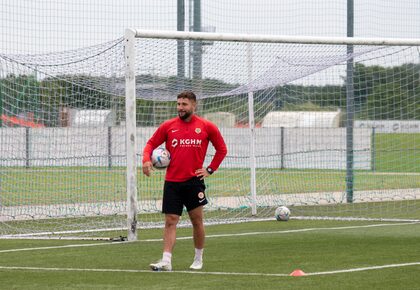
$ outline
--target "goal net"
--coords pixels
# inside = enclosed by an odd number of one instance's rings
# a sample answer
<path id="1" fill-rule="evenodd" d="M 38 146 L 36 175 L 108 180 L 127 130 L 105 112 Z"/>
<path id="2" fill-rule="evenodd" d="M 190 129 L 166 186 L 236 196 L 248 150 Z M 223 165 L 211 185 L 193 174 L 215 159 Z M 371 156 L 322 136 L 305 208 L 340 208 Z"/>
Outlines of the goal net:
<path id="1" fill-rule="evenodd" d="M 193 90 L 198 97 L 198 114 L 218 125 L 228 147 L 228 154 L 218 171 L 206 180 L 209 203 L 205 208 L 206 223 L 240 222 L 255 219 L 274 218 L 274 209 L 281 205 L 289 206 L 294 218 L 419 220 L 420 194 L 420 62 L 419 41 L 402 39 L 295 38 L 274 36 L 140 31 L 128 30 L 125 38 L 83 49 L 43 55 L 0 55 L 0 92 L 1 96 L 0 161 L 0 235 L 12 237 L 39 234 L 83 234 L 107 230 L 134 232 L 133 227 L 162 226 L 161 199 L 165 171 L 155 170 L 150 178 L 141 174 L 142 149 L 159 124 L 165 120 L 176 116 L 176 95 L 183 90 Z M 210 145 L 205 165 L 209 163 L 215 152 Z"/>

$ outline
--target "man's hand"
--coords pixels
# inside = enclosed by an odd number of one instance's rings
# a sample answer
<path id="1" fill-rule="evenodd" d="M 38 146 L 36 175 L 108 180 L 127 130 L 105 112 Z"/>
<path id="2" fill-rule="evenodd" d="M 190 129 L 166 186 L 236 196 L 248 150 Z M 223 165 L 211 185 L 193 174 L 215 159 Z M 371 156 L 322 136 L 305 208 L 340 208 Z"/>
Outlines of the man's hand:
<path id="1" fill-rule="evenodd" d="M 143 174 L 149 177 L 150 176 L 153 169 L 153 165 L 152 165 L 151 161 L 145 161 L 147 162 L 143 163 L 142 170 L 143 170 Z"/>
<path id="2" fill-rule="evenodd" d="M 203 168 L 197 169 L 195 172 L 196 176 L 200 178 L 202 180 L 206 177 L 210 176 L 210 175 L 204 166 Z"/>

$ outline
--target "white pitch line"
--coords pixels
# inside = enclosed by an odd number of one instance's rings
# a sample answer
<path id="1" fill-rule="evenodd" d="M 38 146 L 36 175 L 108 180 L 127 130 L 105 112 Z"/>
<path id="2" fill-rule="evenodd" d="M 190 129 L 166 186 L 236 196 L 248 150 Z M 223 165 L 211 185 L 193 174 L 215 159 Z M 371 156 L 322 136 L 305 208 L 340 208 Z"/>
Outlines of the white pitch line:
<path id="1" fill-rule="evenodd" d="M 215 272 L 193 271 L 182 271 L 160 272 L 154 272 L 150 270 L 138 269 L 109 269 L 87 268 L 61 268 L 53 267 L 55 268 L 37 267 L 11 266 L 0 266 L 0 270 L 13 270 L 46 271 L 58 271 L 81 272 L 114 272 L 137 273 L 152 273 L 183 274 L 217 275 L 234 276 L 250 276 L 273 277 L 285 277 L 290 276 L 290 274 L 278 273 L 261 273 L 249 272 L 251 273 L 243 272 Z M 366 271 L 377 270 L 389 268 L 394 268 L 414 266 L 420 266 L 420 262 L 413 262 L 409 263 L 391 264 L 386 265 L 374 266 L 358 268 L 338 270 L 330 271 L 305 273 L 303 276 L 310 276 L 329 275 L 336 274 L 357 272 Z"/>
<path id="2" fill-rule="evenodd" d="M 387 224 L 375 224 L 359 226 L 334 227 L 328 228 L 308 228 L 291 230 L 275 231 L 268 231 L 260 232 L 262 231 L 254 232 L 239 233 L 221 234 L 209 235 L 205 237 L 207 238 L 231 237 L 244 236 L 258 235 L 273 234 L 279 234 L 294 233 L 314 231 L 342 230 L 365 228 L 379 227 L 388 226 L 398 226 L 407 225 L 420 224 L 420 223 L 416 221 L 416 222 L 393 223 Z M 145 239 L 140 242 L 155 242 L 162 241 L 162 239 Z M 192 237 L 178 237 L 177 240 L 183 240 L 192 239 Z"/>
<path id="3" fill-rule="evenodd" d="M 24 248 L 16 249 L 0 250 L 0 253 L 19 252 L 22 251 L 27 251 L 46 250 L 54 249 L 69 248 L 86 247 L 99 246 L 112 245 L 116 244 L 120 244 L 121 242 L 111 242 L 109 243 L 102 243 L 82 244 L 73 244 L 69 245 L 53 246 L 42 247 Z M 128 242 L 124 242 L 124 244 L 126 243 Z"/>
<path id="4" fill-rule="evenodd" d="M 270 276 L 285 277 L 290 275 L 288 274 L 264 273 L 249 273 L 243 272 L 245 273 L 237 272 L 214 272 L 192 271 L 172 271 L 166 272 L 167 271 L 158 272 L 149 270 L 151 269 L 146 270 L 142 269 L 112 269 L 78 268 L 56 268 L 34 267 L 12 266 L 0 266 L 0 270 L 19 270 L 42 271 L 65 271 L 96 272 L 115 272 L 138 273 L 145 273 L 158 274 L 156 273 L 174 274 L 178 273 L 185 274 L 190 274 L 213 275 L 222 275 L 245 276 Z"/>
<path id="5" fill-rule="evenodd" d="M 306 277 L 307 276 L 328 275 L 333 274 L 347 273 L 356 272 L 366 271 L 370 270 L 374 270 L 390 268 L 394 268 L 412 266 L 420 266 L 420 262 L 413 262 L 411 263 L 390 264 L 387 265 L 375 266 L 357 268 L 349 269 L 338 270 L 330 271 L 318 272 L 306 273 Z"/>
<path id="6" fill-rule="evenodd" d="M 419 222 L 405 222 L 403 223 L 377 224 L 358 226 L 335 227 L 327 228 L 308 228 L 291 230 L 275 231 L 255 232 L 237 233 L 223 234 L 207 235 L 206 238 L 234 237 L 243 236 L 259 235 L 276 234 L 298 233 L 302 232 L 319 231 L 340 230 L 344 230 L 364 228 L 380 227 L 389 226 L 399 226 L 408 225 L 419 224 Z M 56 246 L 25 248 L 16 249 L 0 250 L 0 254 L 5 253 L 25 251 L 48 250 L 52 249 L 71 248 L 84 247 L 99 246 L 116 245 L 121 244 L 125 244 L 128 242 L 103 242 L 105 243 L 76 244 Z M 158 242 L 162 241 L 162 238 L 158 238 L 156 239 L 148 239 L 142 240 L 132 241 L 129 243 L 138 242 Z M 193 237 L 189 236 L 187 237 L 178 237 L 177 240 L 189 240 Z"/>

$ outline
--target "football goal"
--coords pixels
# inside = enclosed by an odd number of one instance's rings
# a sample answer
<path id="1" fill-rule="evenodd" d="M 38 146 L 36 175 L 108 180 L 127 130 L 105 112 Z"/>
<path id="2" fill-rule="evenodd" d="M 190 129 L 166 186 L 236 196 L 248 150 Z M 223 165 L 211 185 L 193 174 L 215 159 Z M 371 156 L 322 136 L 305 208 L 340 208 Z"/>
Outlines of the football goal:
<path id="1" fill-rule="evenodd" d="M 274 218 L 274 209 L 285 204 L 291 211 L 291 218 L 333 219 L 420 220 L 420 39 L 406 39 L 301 37 L 142 30 L 127 29 L 124 38 L 82 49 L 38 55 L 0 55 L 0 237 L 89 236 L 106 231 L 122 231 L 131 240 L 136 239 L 138 228 L 162 226 L 161 199 L 165 170 L 155 170 L 150 178 L 141 173 L 142 148 L 162 121 L 176 117 L 176 95 L 183 90 L 193 90 L 198 97 L 198 114 L 217 124 L 228 146 L 228 154 L 218 171 L 206 180 L 209 203 L 205 208 L 206 223 L 229 223 Z M 209 163 L 215 152 L 210 145 L 205 165 Z M 181 223 L 188 225 L 187 218 Z"/>

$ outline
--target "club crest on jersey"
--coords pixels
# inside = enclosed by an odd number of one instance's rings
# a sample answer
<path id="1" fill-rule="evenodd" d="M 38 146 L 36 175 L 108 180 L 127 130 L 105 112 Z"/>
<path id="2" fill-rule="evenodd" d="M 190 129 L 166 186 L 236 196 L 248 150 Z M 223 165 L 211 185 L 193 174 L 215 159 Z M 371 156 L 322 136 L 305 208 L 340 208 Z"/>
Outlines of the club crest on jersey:
<path id="1" fill-rule="evenodd" d="M 201 128 L 196 128 L 195 131 L 197 134 L 201 133 Z"/>
<path id="2" fill-rule="evenodd" d="M 204 192 L 199 192 L 198 194 L 198 198 L 201 199 L 203 199 L 205 196 Z"/>

